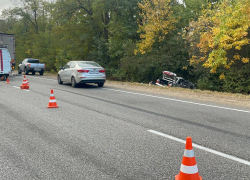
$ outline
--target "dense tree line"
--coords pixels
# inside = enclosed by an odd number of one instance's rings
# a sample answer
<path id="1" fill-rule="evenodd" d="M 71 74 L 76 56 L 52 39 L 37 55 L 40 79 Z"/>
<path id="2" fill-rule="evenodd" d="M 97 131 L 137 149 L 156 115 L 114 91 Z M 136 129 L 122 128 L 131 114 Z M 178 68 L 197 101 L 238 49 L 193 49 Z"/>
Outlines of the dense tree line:
<path id="1" fill-rule="evenodd" d="M 16 58 L 18 62 L 27 57 L 38 58 L 44 62 L 48 71 L 57 71 L 59 66 L 63 66 L 67 62 L 71 60 L 94 60 L 106 68 L 108 78 L 117 80 L 143 82 L 148 82 L 161 77 L 162 71 L 167 70 L 194 82 L 199 89 L 203 89 L 242 93 L 248 93 L 250 89 L 250 65 L 249 61 L 250 19 L 250 0 L 183 0 L 183 4 L 176 0 L 59 0 L 55 1 L 37 0 L 12 0 L 20 6 L 13 9 L 7 9 L 2 12 L 3 18 L 0 22 L 0 32 L 16 34 Z"/>

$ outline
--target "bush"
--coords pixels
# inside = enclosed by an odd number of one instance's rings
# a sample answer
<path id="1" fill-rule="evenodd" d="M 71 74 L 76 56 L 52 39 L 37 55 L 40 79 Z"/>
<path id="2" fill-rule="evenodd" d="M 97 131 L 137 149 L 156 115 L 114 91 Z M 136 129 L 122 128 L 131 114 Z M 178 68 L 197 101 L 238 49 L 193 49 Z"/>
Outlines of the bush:
<path id="1" fill-rule="evenodd" d="M 248 94 L 249 94 L 250 90 L 250 81 L 249 74 L 250 72 L 248 72 L 249 70 L 246 71 L 242 69 L 243 70 L 233 71 L 232 71 L 226 74 L 225 82 L 223 86 L 223 90 L 227 92 L 237 93 Z"/>

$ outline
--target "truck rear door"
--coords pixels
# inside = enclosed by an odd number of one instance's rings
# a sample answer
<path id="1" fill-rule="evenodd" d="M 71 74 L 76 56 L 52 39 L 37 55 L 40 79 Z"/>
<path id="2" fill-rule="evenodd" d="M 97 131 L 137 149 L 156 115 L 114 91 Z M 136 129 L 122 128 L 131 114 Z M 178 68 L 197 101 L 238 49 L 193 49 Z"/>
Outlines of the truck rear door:
<path id="1" fill-rule="evenodd" d="M 40 70 L 44 68 L 44 64 L 40 64 L 40 61 L 37 59 L 29 59 L 28 62 L 27 61 L 29 67 L 34 69 L 34 71 L 42 71 Z"/>
<path id="2" fill-rule="evenodd" d="M 3 48 L 4 49 L 0 49 L 0 74 L 10 74 L 11 70 L 11 58 L 9 53 L 8 50 Z"/>

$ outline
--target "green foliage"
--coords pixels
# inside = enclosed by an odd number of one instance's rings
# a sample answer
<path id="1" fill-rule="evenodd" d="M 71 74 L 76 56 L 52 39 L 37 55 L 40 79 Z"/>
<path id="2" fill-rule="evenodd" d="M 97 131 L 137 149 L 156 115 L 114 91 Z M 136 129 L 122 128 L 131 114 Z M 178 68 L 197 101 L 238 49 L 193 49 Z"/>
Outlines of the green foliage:
<path id="1" fill-rule="evenodd" d="M 142 55 L 134 55 L 133 50 L 136 45 L 132 43 L 125 51 L 126 55 L 121 59 L 120 66 L 123 72 L 122 75 L 125 76 L 125 80 L 130 81 L 143 82 L 147 82 L 154 81 L 159 78 L 162 78 L 162 71 L 168 70 L 169 71 L 175 72 L 180 76 L 187 78 L 189 78 L 188 75 L 183 68 L 185 66 L 188 64 L 186 60 L 188 55 L 185 49 L 183 40 L 180 35 L 173 36 L 172 34 L 168 36 L 169 41 L 162 43 L 160 47 L 156 48 L 150 52 L 146 53 Z"/>
<path id="2" fill-rule="evenodd" d="M 223 90 L 227 92 L 240 93 L 244 93 L 244 94 L 248 93 L 249 95 L 250 91 L 250 80 L 249 76 L 250 72 L 250 65 L 248 62 L 246 65 L 242 65 L 244 64 L 240 62 L 236 64 L 238 65 L 234 67 L 226 74 L 223 87 Z"/>
<path id="3" fill-rule="evenodd" d="M 221 1 L 219 0 L 183 0 L 183 1 L 185 5 L 184 14 L 185 12 L 185 19 L 186 17 L 188 21 L 190 20 L 194 20 L 196 21 L 201 14 L 202 16 L 202 11 L 205 9 L 210 8 L 214 8 L 213 7 Z M 211 7 L 210 6 L 210 4 L 213 4 L 213 6 Z"/>
<path id="4" fill-rule="evenodd" d="M 219 92 L 223 90 L 223 88 L 222 87 L 224 82 L 221 80 L 219 80 L 218 75 L 219 77 L 218 73 L 217 75 L 212 74 L 208 74 L 208 76 L 203 76 L 198 79 L 197 84 L 198 89 L 204 90 L 219 91 Z"/>
<path id="5" fill-rule="evenodd" d="M 69 59 L 66 52 L 67 51 L 57 50 L 58 51 L 57 53 L 55 66 L 56 66 L 57 71 L 59 71 L 59 67 L 62 67 L 68 63 Z"/>
<path id="6" fill-rule="evenodd" d="M 240 18 L 238 25 L 249 22 L 246 15 L 241 16 L 242 11 L 250 9 L 246 6 L 234 6 L 236 3 L 221 10 L 226 16 L 220 17 L 218 12 L 219 21 L 208 19 L 213 16 L 204 16 L 204 12 L 213 12 L 214 9 L 227 0 L 184 0 L 184 4 L 180 4 L 177 0 L 124 0 L 120 1 L 114 0 L 58 0 L 54 2 L 43 0 L 16 0 L 21 7 L 2 11 L 5 19 L 0 21 L 0 32 L 16 34 L 16 61 L 19 62 L 28 57 L 38 58 L 46 64 L 46 70 L 50 72 L 56 72 L 70 60 L 92 60 L 97 62 L 105 68 L 108 79 L 127 81 L 147 82 L 161 78 L 163 70 L 173 71 L 178 75 L 190 80 L 196 84 L 198 88 L 204 89 L 245 93 L 249 91 L 249 78 L 250 70 L 248 61 L 250 48 L 246 41 L 242 42 L 240 38 L 249 39 L 248 23 L 243 30 L 236 24 L 234 17 Z M 227 55 L 230 59 L 241 60 L 236 63 L 232 62 L 230 71 L 224 67 L 216 67 L 218 72 L 211 74 L 202 64 L 203 57 L 210 55 L 217 64 L 226 65 L 223 57 Z M 228 37 L 222 34 L 223 29 L 230 35 L 234 35 L 237 40 L 234 50 L 224 49 L 216 49 L 222 42 L 227 45 Z M 216 46 L 214 52 L 206 49 L 206 45 L 211 44 L 210 40 L 212 36 Z M 200 58 L 195 65 L 190 66 L 188 59 L 195 60 Z M 235 54 L 236 47 L 241 49 Z M 231 13 L 232 9 L 240 10 Z M 219 77 L 225 77 L 225 80 L 220 80 Z M 142 53 L 134 54 L 135 50 Z M 211 32 L 206 34 L 202 36 L 203 32 Z M 239 0 L 243 3 L 248 0 Z M 235 25 L 232 31 L 228 31 Z M 187 31 L 185 37 L 183 31 Z"/>

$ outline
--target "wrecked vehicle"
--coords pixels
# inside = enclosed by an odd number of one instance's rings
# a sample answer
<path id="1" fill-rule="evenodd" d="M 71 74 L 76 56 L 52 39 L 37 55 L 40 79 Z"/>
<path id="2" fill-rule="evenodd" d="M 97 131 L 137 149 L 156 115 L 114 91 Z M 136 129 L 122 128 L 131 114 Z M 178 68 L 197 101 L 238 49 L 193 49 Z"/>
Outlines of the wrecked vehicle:
<path id="1" fill-rule="evenodd" d="M 163 71 L 163 75 L 162 79 L 158 79 L 156 83 L 155 84 L 159 86 L 164 86 L 175 87 L 179 87 L 193 89 L 195 88 L 195 85 L 191 82 L 182 78 L 183 77 L 177 77 L 177 75 L 175 73 L 167 71 Z"/>

